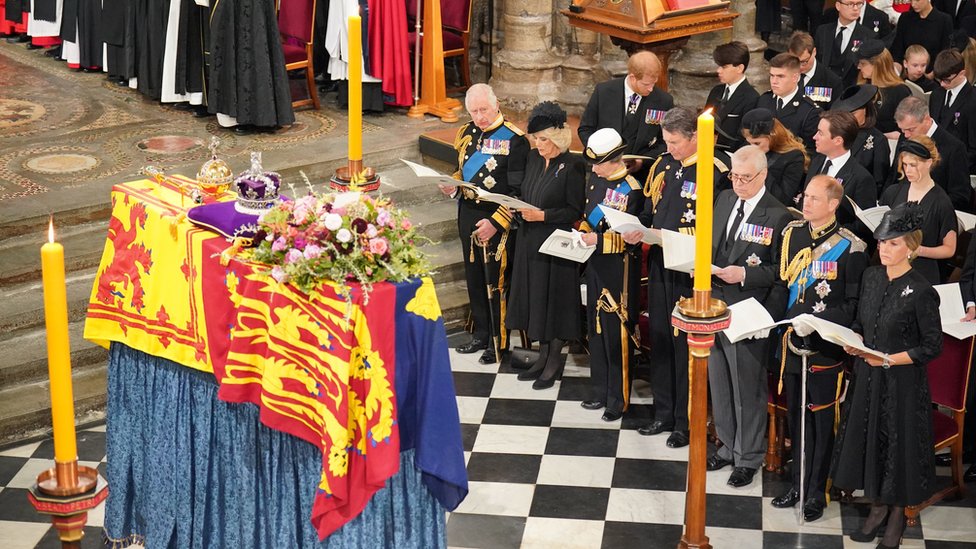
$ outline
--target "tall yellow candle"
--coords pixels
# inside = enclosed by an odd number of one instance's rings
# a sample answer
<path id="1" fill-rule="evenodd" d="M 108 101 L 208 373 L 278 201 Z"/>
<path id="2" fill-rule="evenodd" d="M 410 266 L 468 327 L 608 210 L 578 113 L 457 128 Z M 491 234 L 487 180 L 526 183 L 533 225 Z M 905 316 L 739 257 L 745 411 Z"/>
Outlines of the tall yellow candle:
<path id="1" fill-rule="evenodd" d="M 348 103 L 349 138 L 348 143 L 348 160 L 353 161 L 362 160 L 362 57 L 361 18 L 358 14 L 348 18 L 349 58 Z"/>
<path id="2" fill-rule="evenodd" d="M 74 461 L 77 457 L 68 329 L 68 318 L 63 246 L 54 241 L 53 218 L 49 225 L 49 242 L 43 245 L 41 249 L 43 290 L 47 339 L 47 344 L 55 453 L 55 461 L 63 463 Z"/>
<path id="3" fill-rule="evenodd" d="M 697 126 L 697 153 L 696 176 L 697 185 L 696 216 L 696 244 L 694 290 L 699 291 L 711 290 L 711 266 L 713 206 L 714 119 L 710 108 L 699 116 Z"/>

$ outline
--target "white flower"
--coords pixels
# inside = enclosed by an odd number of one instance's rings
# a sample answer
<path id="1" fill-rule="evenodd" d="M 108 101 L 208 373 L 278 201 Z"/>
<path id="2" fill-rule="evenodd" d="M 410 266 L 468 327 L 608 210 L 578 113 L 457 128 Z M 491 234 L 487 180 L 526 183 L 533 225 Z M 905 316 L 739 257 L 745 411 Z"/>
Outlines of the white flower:
<path id="1" fill-rule="evenodd" d="M 342 228 L 336 234 L 336 239 L 343 243 L 349 243 L 352 239 L 352 233 L 348 229 Z"/>
<path id="2" fill-rule="evenodd" d="M 338 229 L 342 226 L 342 217 L 334 213 L 331 213 L 326 216 L 324 221 L 326 228 L 331 231 L 334 231 Z"/>

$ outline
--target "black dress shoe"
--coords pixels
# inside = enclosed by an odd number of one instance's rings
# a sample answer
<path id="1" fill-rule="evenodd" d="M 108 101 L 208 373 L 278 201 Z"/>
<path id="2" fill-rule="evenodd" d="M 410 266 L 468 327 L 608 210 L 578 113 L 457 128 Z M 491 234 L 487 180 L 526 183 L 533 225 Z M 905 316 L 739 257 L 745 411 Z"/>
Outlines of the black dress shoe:
<path id="1" fill-rule="evenodd" d="M 602 416 L 602 420 L 607 422 L 611 422 L 619 420 L 623 416 L 622 412 L 618 411 L 612 411 L 608 409 L 604 412 Z"/>
<path id="2" fill-rule="evenodd" d="M 721 457 L 716 453 L 708 457 L 706 463 L 706 471 L 714 471 L 719 470 L 729 465 L 734 465 L 734 462 Z"/>
<path id="3" fill-rule="evenodd" d="M 461 354 L 469 354 L 488 349 L 488 341 L 481 339 L 475 338 L 466 343 L 455 348 L 455 351 Z"/>
<path id="4" fill-rule="evenodd" d="M 638 429 L 638 434 L 646 436 L 651 436 L 659 434 L 663 432 L 673 430 L 673 425 L 665 423 L 661 420 L 653 420 L 650 424 L 643 426 Z"/>
<path id="5" fill-rule="evenodd" d="M 974 463 L 966 470 L 963 476 L 964 482 L 976 482 L 976 463 Z"/>
<path id="6" fill-rule="evenodd" d="M 256 131 L 254 127 L 250 125 L 245 124 L 243 125 L 237 125 L 232 128 L 233 133 L 240 135 L 248 135 L 252 134 Z"/>
<path id="7" fill-rule="evenodd" d="M 674 430 L 668 438 L 666 444 L 670 448 L 679 448 L 688 446 L 690 439 L 687 431 Z"/>
<path id="8" fill-rule="evenodd" d="M 478 361 L 481 364 L 493 364 L 497 362 L 497 359 L 495 351 L 493 347 L 488 347 L 482 354 Z"/>
<path id="9" fill-rule="evenodd" d="M 589 400 L 581 402 L 581 407 L 588 410 L 596 410 L 604 408 L 607 405 L 603 402 L 598 400 Z"/>
<path id="10" fill-rule="evenodd" d="M 204 105 L 195 106 L 192 113 L 194 117 L 198 118 L 202 118 L 207 117 L 212 115 L 208 112 L 208 107 Z"/>
<path id="11" fill-rule="evenodd" d="M 952 459 L 951 454 L 947 453 L 944 453 L 935 455 L 935 466 L 941 466 L 946 467 L 951 466 Z"/>
<path id="12" fill-rule="evenodd" d="M 25 34 L 20 34 L 18 35 L 10 36 L 6 38 L 6 43 L 21 43 L 26 42 L 30 40 L 29 36 Z"/>
<path id="13" fill-rule="evenodd" d="M 44 53 L 45 56 L 51 57 L 56 59 L 61 57 L 62 50 L 60 46 L 59 46 L 48 49 Z"/>
<path id="14" fill-rule="evenodd" d="M 743 487 L 751 484 L 757 469 L 745 467 L 735 467 L 727 482 L 728 485 L 737 488 Z"/>
<path id="15" fill-rule="evenodd" d="M 803 506 L 803 513 L 804 521 L 809 522 L 817 520 L 823 516 L 823 513 L 825 504 L 819 500 L 811 498 L 806 500 Z"/>
<path id="16" fill-rule="evenodd" d="M 779 496 L 772 499 L 771 504 L 774 508 L 787 508 L 794 507 L 799 501 L 799 492 L 794 488 L 790 488 L 790 490 Z"/>
<path id="17" fill-rule="evenodd" d="M 35 43 L 29 42 L 28 42 L 26 46 L 26 49 L 31 50 L 35 50 L 44 48 L 44 46 L 33 44 Z"/>

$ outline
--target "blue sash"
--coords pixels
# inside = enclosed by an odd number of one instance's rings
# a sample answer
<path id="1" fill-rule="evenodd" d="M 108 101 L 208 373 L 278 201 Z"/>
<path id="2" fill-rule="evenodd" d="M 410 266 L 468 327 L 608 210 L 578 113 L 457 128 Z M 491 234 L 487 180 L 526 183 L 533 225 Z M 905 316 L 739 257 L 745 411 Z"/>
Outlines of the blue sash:
<path id="1" fill-rule="evenodd" d="M 488 154 L 481 152 L 480 147 L 464 163 L 462 170 L 463 181 L 472 182 L 472 179 L 476 174 L 493 155 Z M 504 140 L 509 140 L 515 135 L 514 131 L 503 124 L 491 134 L 491 139 Z"/>
<path id="2" fill-rule="evenodd" d="M 602 221 L 605 216 L 603 209 L 596 205 L 587 217 L 587 221 L 592 229 L 596 232 L 596 228 L 600 221 Z M 613 191 L 625 195 L 630 192 L 630 185 L 625 175 L 621 182 Z"/>
<path id="3" fill-rule="evenodd" d="M 789 296 L 788 309 L 796 302 L 801 291 L 805 292 L 807 288 L 813 284 L 816 279 L 812 275 L 812 266 L 813 260 L 796 278 L 796 281 L 789 286 L 790 292 Z M 816 261 L 837 261 L 844 251 L 846 251 L 850 245 L 850 241 L 842 237 L 841 240 L 829 250 L 816 259 Z M 801 288 L 801 280 L 804 281 Z"/>

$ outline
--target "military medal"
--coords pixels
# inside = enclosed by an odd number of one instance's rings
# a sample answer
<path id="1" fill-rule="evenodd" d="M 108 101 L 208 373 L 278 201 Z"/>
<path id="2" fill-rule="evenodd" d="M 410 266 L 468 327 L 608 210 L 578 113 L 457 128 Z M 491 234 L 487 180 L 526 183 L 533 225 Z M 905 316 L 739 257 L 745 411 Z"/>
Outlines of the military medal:
<path id="1" fill-rule="evenodd" d="M 831 291 L 830 285 L 827 280 L 823 280 L 815 286 L 815 291 L 818 296 L 822 299 L 826 297 Z"/>
<path id="2" fill-rule="evenodd" d="M 851 47 L 851 51 L 853 52 L 857 52 L 862 41 L 858 40 L 852 40 Z M 875 32 L 877 32 L 877 29 L 875 29 Z"/>
<path id="3" fill-rule="evenodd" d="M 755 267 L 761 265 L 761 259 L 757 256 L 758 255 L 754 253 L 746 259 L 746 264 L 751 267 Z"/>
<path id="4" fill-rule="evenodd" d="M 484 165 L 489 172 L 493 171 L 497 166 L 497 162 L 495 158 L 491 157 L 486 161 Z"/>
<path id="5" fill-rule="evenodd" d="M 626 210 L 628 195 L 623 193 L 620 193 L 612 189 L 607 189 L 602 204 L 609 207 L 622 211 Z"/>
<path id="6" fill-rule="evenodd" d="M 687 199 L 696 200 L 697 198 L 697 183 L 692 181 L 684 181 L 681 189 L 680 196 Z"/>
<path id="7" fill-rule="evenodd" d="M 813 309 L 812 309 L 814 313 L 818 313 L 822 312 L 826 309 L 826 305 L 823 301 L 819 301 L 814 304 Z"/>
<path id="8" fill-rule="evenodd" d="M 696 215 L 693 209 L 689 208 L 683 215 L 683 222 L 689 223 L 693 221 L 695 219 Z"/>
<path id="9" fill-rule="evenodd" d="M 880 21 L 876 20 L 874 21 L 873 22 L 873 30 L 875 33 L 879 33 L 879 22 Z"/>
<path id="10" fill-rule="evenodd" d="M 683 171 L 683 167 L 679 167 L 677 171 L 675 173 L 675 177 L 678 178 L 682 177 Z"/>
<path id="11" fill-rule="evenodd" d="M 664 117 L 666 111 L 651 109 L 647 109 L 645 116 L 645 123 L 652 124 L 660 124 Z"/>
<path id="12" fill-rule="evenodd" d="M 835 280 L 837 277 L 838 263 L 835 261 L 821 261 L 815 260 L 811 262 L 812 276 L 816 279 L 831 280 Z"/>
<path id="13" fill-rule="evenodd" d="M 738 238 L 745 241 L 766 246 L 770 246 L 774 231 L 772 228 L 748 223 L 744 223 L 741 227 Z"/>
<path id="14" fill-rule="evenodd" d="M 906 286 L 902 292 L 901 293 L 901 297 L 905 297 L 913 293 L 913 290 L 909 287 L 911 286 Z"/>
<path id="15" fill-rule="evenodd" d="M 496 182 L 496 180 L 491 176 L 486 176 L 482 181 L 485 187 L 490 190 L 491 189 L 495 186 Z"/>
<path id="16" fill-rule="evenodd" d="M 953 123 L 954 125 L 958 125 L 960 120 L 961 112 L 955 112 L 954 115 L 954 119 Z"/>

